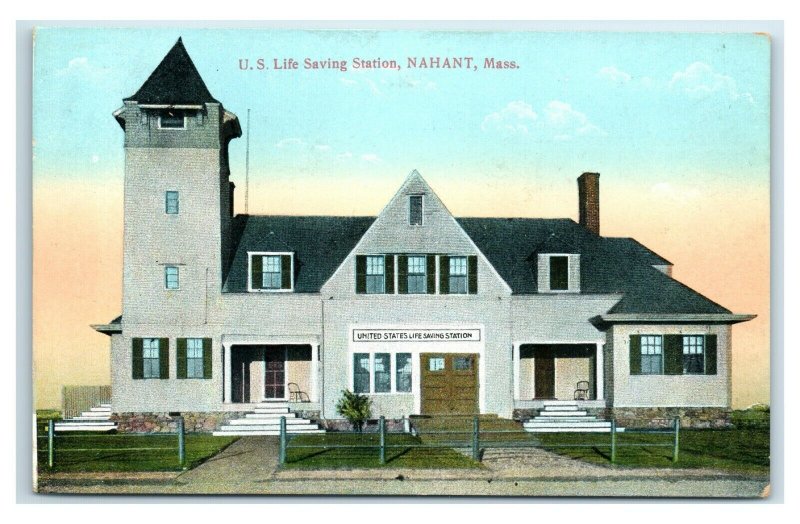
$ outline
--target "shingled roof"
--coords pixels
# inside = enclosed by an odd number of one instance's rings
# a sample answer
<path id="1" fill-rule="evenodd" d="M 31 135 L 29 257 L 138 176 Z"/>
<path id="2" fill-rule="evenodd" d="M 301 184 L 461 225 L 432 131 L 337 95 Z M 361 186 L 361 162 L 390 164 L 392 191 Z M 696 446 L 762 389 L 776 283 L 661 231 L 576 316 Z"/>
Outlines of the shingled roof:
<path id="1" fill-rule="evenodd" d="M 537 294 L 537 253 L 580 253 L 581 292 L 593 294 L 622 294 L 623 298 L 608 313 L 697 314 L 730 314 L 728 310 L 661 272 L 652 266 L 670 264 L 667 260 L 630 238 L 609 238 L 597 236 L 570 219 L 456 218 L 458 222 L 516 294 Z M 295 292 L 316 293 L 344 260 L 376 218 L 372 217 L 298 216 L 237 216 L 234 223 L 237 246 L 222 290 L 228 292 L 247 292 L 247 251 L 290 251 L 296 253 L 298 264 L 295 277 Z"/>
<path id="2" fill-rule="evenodd" d="M 219 103 L 210 93 L 184 46 L 180 37 L 176 43 L 136 93 L 123 101 L 135 101 L 141 104 L 191 105 L 197 105 L 205 103 Z"/>

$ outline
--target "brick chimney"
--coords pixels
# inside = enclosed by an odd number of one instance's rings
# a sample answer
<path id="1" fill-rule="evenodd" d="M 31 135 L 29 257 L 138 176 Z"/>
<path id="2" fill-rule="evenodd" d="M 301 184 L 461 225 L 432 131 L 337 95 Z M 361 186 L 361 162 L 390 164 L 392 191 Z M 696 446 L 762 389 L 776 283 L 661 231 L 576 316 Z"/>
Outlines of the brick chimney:
<path id="1" fill-rule="evenodd" d="M 577 180 L 578 181 L 579 205 L 579 223 L 594 233 L 600 235 L 599 185 L 599 173 L 584 172 Z"/>

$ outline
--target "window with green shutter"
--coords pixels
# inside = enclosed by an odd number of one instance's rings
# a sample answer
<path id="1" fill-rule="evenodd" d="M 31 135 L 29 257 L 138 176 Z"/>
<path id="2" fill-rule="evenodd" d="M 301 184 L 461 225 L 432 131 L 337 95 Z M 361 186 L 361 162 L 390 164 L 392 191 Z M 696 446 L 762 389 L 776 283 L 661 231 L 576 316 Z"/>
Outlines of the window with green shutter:
<path id="1" fill-rule="evenodd" d="M 177 378 L 182 379 L 208 379 L 212 377 L 211 368 L 211 361 L 212 355 L 210 338 L 179 338 L 177 341 L 177 357 L 176 361 L 177 365 Z"/>
<path id="2" fill-rule="evenodd" d="M 681 375 L 702 374 L 713 375 L 717 373 L 717 335 L 690 335 L 630 335 L 630 374 L 656 375 L 660 374 L 671 375 Z"/>
<path id="3" fill-rule="evenodd" d="M 276 253 L 262 252 L 260 253 L 249 253 L 250 265 L 250 291 L 292 291 L 294 287 L 294 253 Z"/>

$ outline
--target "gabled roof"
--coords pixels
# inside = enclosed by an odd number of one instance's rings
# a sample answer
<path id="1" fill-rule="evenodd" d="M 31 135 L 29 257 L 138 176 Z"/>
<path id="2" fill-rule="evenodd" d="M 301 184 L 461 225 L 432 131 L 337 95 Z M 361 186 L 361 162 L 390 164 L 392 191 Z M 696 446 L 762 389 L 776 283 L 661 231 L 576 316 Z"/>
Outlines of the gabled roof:
<path id="1" fill-rule="evenodd" d="M 123 100 L 137 102 L 141 104 L 190 105 L 208 103 L 219 103 L 210 93 L 184 46 L 180 37 L 176 43 L 136 93 Z"/>
<path id="2" fill-rule="evenodd" d="M 330 277 L 374 221 L 376 217 L 300 216 L 258 216 L 238 215 L 234 220 L 233 228 L 237 245 L 227 273 L 223 287 L 223 292 L 247 292 L 248 252 L 294 252 L 296 257 L 295 274 L 295 292 L 315 294 Z"/>
<path id="3" fill-rule="evenodd" d="M 458 222 L 516 295 L 537 294 L 537 254 L 551 252 L 580 254 L 581 292 L 592 294 L 622 294 L 623 298 L 608 312 L 615 314 L 639 313 L 662 314 L 730 314 L 730 311 L 654 268 L 669 262 L 632 239 L 599 237 L 570 219 L 484 218 L 456 218 Z M 295 276 L 296 292 L 316 293 L 348 255 L 374 221 L 375 217 L 295 216 L 237 216 L 234 220 L 235 241 L 237 246 L 226 277 L 223 292 L 247 292 L 248 251 L 296 252 L 298 264 Z"/>

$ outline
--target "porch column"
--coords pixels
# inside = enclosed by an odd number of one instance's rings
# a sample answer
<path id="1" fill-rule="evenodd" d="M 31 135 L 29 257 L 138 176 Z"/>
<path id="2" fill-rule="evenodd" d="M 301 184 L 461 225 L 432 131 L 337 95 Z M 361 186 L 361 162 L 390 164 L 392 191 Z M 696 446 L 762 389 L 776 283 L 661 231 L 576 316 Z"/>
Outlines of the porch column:
<path id="1" fill-rule="evenodd" d="M 514 343 L 512 352 L 513 368 L 513 388 L 514 395 L 513 400 L 520 400 L 520 347 L 518 343 Z"/>
<path id="2" fill-rule="evenodd" d="M 232 370 L 231 357 L 231 349 L 229 344 L 223 347 L 224 357 L 224 403 L 230 403 L 232 398 L 232 385 L 231 374 Z"/>
<path id="3" fill-rule="evenodd" d="M 596 399 L 600 400 L 604 399 L 604 360 L 603 343 L 596 343 Z"/>
<path id="4" fill-rule="evenodd" d="M 311 391 L 310 400 L 313 402 L 319 402 L 319 392 L 318 388 L 319 378 L 319 344 L 312 344 L 311 363 Z"/>

